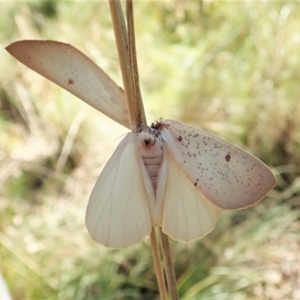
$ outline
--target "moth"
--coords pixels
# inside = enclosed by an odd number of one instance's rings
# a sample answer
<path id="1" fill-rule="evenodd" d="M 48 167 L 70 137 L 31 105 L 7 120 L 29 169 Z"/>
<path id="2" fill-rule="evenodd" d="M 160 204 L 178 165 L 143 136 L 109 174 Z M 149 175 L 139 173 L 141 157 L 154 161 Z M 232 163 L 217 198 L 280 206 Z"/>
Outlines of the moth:
<path id="1" fill-rule="evenodd" d="M 91 194 L 86 213 L 86 226 L 94 240 L 108 247 L 122 248 L 136 244 L 150 233 L 153 225 L 162 227 L 162 231 L 178 241 L 189 242 L 203 237 L 215 227 L 220 209 L 229 209 L 234 210 L 246 208 L 257 203 L 276 185 L 276 180 L 270 169 L 261 161 L 249 153 L 208 132 L 181 122 L 165 119 L 161 119 L 150 126 L 140 125 L 138 133 L 127 133 L 104 168 Z M 21 41 L 12 44 L 6 48 L 10 54 L 27 66 L 70 92 L 124 126 L 129 127 L 124 92 L 102 70 L 80 51 L 70 45 L 53 41 Z"/>

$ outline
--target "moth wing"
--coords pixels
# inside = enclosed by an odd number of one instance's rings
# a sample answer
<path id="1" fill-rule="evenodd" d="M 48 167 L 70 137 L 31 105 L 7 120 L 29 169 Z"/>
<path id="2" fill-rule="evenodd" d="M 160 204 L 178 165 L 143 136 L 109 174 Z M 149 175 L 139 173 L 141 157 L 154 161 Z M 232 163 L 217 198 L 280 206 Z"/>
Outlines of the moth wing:
<path id="1" fill-rule="evenodd" d="M 100 68 L 84 54 L 74 47 L 68 44 L 52 41 L 25 40 L 13 43 L 5 48 L 8 52 L 26 66 L 55 83 L 119 123 L 128 128 L 129 126 L 125 95 L 122 89 Z"/>
<path id="2" fill-rule="evenodd" d="M 122 141 L 104 168 L 91 194 L 86 213 L 86 226 L 93 239 L 103 245 L 108 247 L 123 248 L 135 244 L 141 240 L 151 232 L 151 222 L 146 190 L 140 166 L 139 160 L 137 157 L 135 141 L 133 134 L 128 134 Z"/>
<path id="3" fill-rule="evenodd" d="M 162 134 L 166 142 L 167 150 L 179 164 L 185 174 L 192 183 L 205 197 L 221 208 L 226 209 L 241 209 L 253 205 L 262 199 L 276 184 L 276 180 L 270 169 L 261 161 L 249 153 L 235 146 L 230 143 L 203 130 L 177 121 L 169 120 L 164 120 L 161 122 L 163 126 Z"/>
<path id="4" fill-rule="evenodd" d="M 199 192 L 182 171 L 181 166 L 176 162 L 172 156 L 167 153 L 167 157 L 166 161 L 167 167 L 167 172 L 164 193 L 164 199 L 162 223 L 162 231 L 167 234 L 177 241 L 188 242 L 201 238 L 213 230 L 217 221 L 219 213 L 219 208 L 209 201 Z"/>

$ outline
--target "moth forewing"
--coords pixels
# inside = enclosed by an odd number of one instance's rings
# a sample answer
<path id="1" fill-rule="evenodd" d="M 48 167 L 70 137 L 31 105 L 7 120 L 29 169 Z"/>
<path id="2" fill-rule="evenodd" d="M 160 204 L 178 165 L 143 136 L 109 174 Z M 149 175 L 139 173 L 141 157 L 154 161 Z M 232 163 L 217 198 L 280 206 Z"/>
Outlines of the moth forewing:
<path id="1" fill-rule="evenodd" d="M 94 188 L 89 201 L 86 214 L 86 225 L 94 240 L 107 247 L 122 248 L 136 244 L 151 232 L 151 218 L 148 203 L 149 198 L 140 171 L 140 164 L 137 158 L 136 148 L 136 140 L 134 134 L 128 134 L 122 141 L 104 168 Z"/>
<path id="2" fill-rule="evenodd" d="M 129 128 L 128 115 L 126 105 L 125 95 L 122 89 L 100 68 L 90 59 L 87 56 L 71 45 L 55 41 L 50 41 L 26 40 L 13 43 L 5 48 L 8 52 L 22 63 L 31 69 L 60 86 L 122 125 Z"/>
<path id="3" fill-rule="evenodd" d="M 253 205 L 263 198 L 276 184 L 276 180 L 270 169 L 261 161 L 249 153 L 237 147 L 226 141 L 198 128 L 177 121 L 169 120 L 160 120 L 162 133 L 166 143 L 167 151 L 173 156 L 187 177 L 198 190 L 209 200 L 219 207 L 225 209 L 241 209 Z"/>

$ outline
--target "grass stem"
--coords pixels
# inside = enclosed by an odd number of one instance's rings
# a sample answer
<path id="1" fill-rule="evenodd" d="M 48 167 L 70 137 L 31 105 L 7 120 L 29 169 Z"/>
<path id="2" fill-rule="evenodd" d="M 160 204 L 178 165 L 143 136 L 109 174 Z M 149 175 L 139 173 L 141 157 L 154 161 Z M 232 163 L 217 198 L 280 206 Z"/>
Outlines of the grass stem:
<path id="1" fill-rule="evenodd" d="M 126 3 L 127 21 L 128 29 L 127 31 L 121 5 L 119 1 L 109 0 L 115 35 L 119 58 L 127 104 L 130 125 L 133 133 L 137 132 L 139 124 L 146 124 L 146 119 L 139 85 L 139 81 L 134 32 L 133 9 L 132 0 L 127 0 Z M 160 296 L 162 300 L 166 300 L 166 290 L 162 267 L 155 232 L 155 228 L 153 227 L 150 237 L 155 271 L 158 283 Z M 162 253 L 166 254 L 170 249 L 166 247 L 166 250 Z M 167 272 L 170 272 L 170 265 L 168 265 Z M 176 282 L 175 284 L 175 290 L 176 288 Z"/>

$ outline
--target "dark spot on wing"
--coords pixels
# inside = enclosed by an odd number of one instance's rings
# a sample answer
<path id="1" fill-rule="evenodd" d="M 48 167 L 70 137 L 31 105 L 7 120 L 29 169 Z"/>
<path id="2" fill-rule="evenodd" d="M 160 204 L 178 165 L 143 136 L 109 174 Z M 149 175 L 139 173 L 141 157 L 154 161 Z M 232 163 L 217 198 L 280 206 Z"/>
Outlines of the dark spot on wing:
<path id="1" fill-rule="evenodd" d="M 70 79 L 68 79 L 68 86 L 70 83 L 70 85 L 74 84 L 74 80 Z"/>

